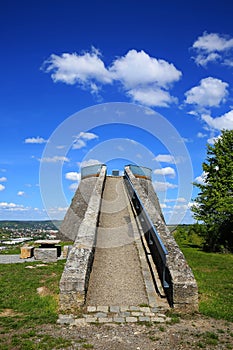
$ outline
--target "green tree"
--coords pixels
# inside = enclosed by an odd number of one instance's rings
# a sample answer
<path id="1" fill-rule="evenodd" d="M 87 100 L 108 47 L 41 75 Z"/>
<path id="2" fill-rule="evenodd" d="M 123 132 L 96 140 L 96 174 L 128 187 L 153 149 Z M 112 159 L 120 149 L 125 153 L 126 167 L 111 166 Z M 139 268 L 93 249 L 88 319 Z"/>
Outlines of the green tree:
<path id="1" fill-rule="evenodd" d="M 205 242 L 203 247 L 207 250 L 212 251 L 220 251 L 223 247 L 233 252 L 233 130 L 223 130 L 221 135 L 215 142 L 213 146 L 207 144 L 207 156 L 206 160 L 202 165 L 205 176 L 204 184 L 194 183 L 200 190 L 192 208 L 194 214 L 194 218 L 204 223 L 205 228 L 202 233 Z"/>

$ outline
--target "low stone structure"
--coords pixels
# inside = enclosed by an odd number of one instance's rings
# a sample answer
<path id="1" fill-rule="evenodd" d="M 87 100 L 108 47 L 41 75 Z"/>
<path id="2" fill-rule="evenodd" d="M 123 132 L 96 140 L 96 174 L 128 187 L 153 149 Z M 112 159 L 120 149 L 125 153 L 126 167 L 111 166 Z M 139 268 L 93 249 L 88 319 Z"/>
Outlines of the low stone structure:
<path id="1" fill-rule="evenodd" d="M 69 325 L 85 325 L 93 323 L 97 323 L 101 324 L 106 323 L 112 323 L 112 322 L 124 324 L 125 323 L 150 322 L 151 323 L 163 323 L 170 322 L 172 318 L 165 316 L 164 310 L 155 308 L 148 307 L 132 306 L 88 306 L 84 313 L 83 313 L 82 317 L 78 317 L 73 314 L 65 315 L 60 314 L 59 316 L 58 323 L 62 325 L 66 324 Z"/>
<path id="2" fill-rule="evenodd" d="M 43 262 L 53 262 L 57 261 L 57 248 L 35 248 L 34 251 L 34 256 L 35 260 L 39 260 Z"/>
<path id="3" fill-rule="evenodd" d="M 179 310 L 192 311 L 196 311 L 198 308 L 198 291 L 197 284 L 191 269 L 190 269 L 185 258 L 174 238 L 169 231 L 163 218 L 158 200 L 153 188 L 152 182 L 148 180 L 136 178 L 131 171 L 129 167 L 125 167 L 125 171 L 129 177 L 142 202 L 165 246 L 168 252 L 167 259 L 166 280 L 170 286 L 164 290 L 171 306 Z M 156 250 L 152 249 L 151 253 L 154 259 L 155 263 L 160 264 L 156 254 Z M 158 272 L 160 271 L 159 266 L 157 266 Z"/>
<path id="4" fill-rule="evenodd" d="M 69 254 L 60 282 L 60 310 L 65 313 L 74 312 L 80 307 L 84 305 L 89 278 L 93 260 L 95 247 L 97 226 L 103 190 L 106 176 L 106 166 L 102 166 L 99 176 L 96 181 L 93 191 L 90 197 L 89 203 L 82 221 L 79 226 L 78 232 L 72 233 L 77 235 L 73 246 Z M 88 178 L 81 181 L 87 181 L 92 178 Z"/>
<path id="5" fill-rule="evenodd" d="M 21 252 L 20 257 L 21 259 L 25 259 L 33 257 L 34 251 L 34 247 L 32 246 L 25 246 L 21 247 Z"/>

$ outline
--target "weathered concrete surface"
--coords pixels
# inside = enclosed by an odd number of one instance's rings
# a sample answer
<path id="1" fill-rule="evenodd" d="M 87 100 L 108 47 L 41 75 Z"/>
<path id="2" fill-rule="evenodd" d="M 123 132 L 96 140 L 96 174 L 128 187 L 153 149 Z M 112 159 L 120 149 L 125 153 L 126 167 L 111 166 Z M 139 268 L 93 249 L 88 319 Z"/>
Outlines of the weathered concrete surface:
<path id="1" fill-rule="evenodd" d="M 57 261 L 58 254 L 57 253 L 57 248 L 35 248 L 34 251 L 34 256 L 35 260 L 39 260 L 43 262 L 53 262 Z"/>
<path id="2" fill-rule="evenodd" d="M 100 213 L 99 225 L 97 233 L 97 240 L 94 261 L 87 294 L 87 305 L 119 305 L 133 305 L 148 304 L 148 299 L 142 273 L 138 252 L 135 242 L 134 229 L 131 222 L 129 202 L 124 187 L 123 177 L 107 177 L 103 194 L 103 198 Z"/>
<path id="3" fill-rule="evenodd" d="M 177 244 L 167 228 L 163 218 L 161 215 L 161 210 L 158 202 L 153 195 L 154 190 L 150 180 L 142 180 L 135 178 L 128 166 L 124 168 L 138 194 L 152 222 L 156 228 L 168 252 L 167 261 L 167 269 L 166 280 L 170 285 L 169 289 L 166 292 L 169 299 L 174 308 L 182 310 L 184 309 L 188 311 L 194 311 L 198 309 L 198 291 L 196 282 L 193 274 Z M 144 182 L 148 181 L 148 185 Z"/>
<path id="4" fill-rule="evenodd" d="M 79 226 L 74 244 L 70 252 L 61 278 L 60 283 L 60 306 L 61 312 L 67 313 L 74 312 L 85 303 L 86 292 L 93 260 L 96 238 L 96 233 L 102 194 L 106 176 L 106 168 L 104 165 L 96 182 L 90 198 L 89 203 L 82 221 Z M 86 181 L 92 178 L 81 180 L 80 186 L 84 180 L 86 185 Z"/>
<path id="5" fill-rule="evenodd" d="M 90 177 L 82 180 L 81 181 L 77 190 L 73 198 L 70 206 L 61 225 L 60 230 L 58 237 L 62 237 L 64 241 L 64 239 L 68 240 L 75 241 L 79 228 L 81 223 L 84 218 L 91 196 L 96 184 L 98 177 Z"/>

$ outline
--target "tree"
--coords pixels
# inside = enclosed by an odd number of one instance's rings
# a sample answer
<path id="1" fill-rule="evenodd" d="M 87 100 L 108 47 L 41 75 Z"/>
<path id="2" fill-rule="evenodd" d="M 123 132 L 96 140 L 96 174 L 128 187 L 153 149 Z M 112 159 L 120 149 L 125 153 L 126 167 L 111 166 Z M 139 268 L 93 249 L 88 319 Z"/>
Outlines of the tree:
<path id="1" fill-rule="evenodd" d="M 213 146 L 207 144 L 207 156 L 206 160 L 202 165 L 205 176 L 204 182 L 203 184 L 195 183 L 193 184 L 200 189 L 200 191 L 192 207 L 192 211 L 194 212 L 194 218 L 203 222 L 205 227 L 203 234 L 205 243 L 204 244 L 204 248 L 209 251 L 220 251 L 223 247 L 228 250 L 233 251 L 233 130 L 223 130 L 221 135 L 215 142 Z"/>

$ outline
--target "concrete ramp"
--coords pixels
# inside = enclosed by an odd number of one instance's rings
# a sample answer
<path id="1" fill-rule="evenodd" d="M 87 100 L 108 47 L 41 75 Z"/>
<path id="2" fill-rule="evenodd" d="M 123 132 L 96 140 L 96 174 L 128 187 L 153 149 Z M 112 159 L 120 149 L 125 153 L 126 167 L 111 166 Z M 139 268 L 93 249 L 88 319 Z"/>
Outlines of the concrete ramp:
<path id="1" fill-rule="evenodd" d="M 198 310 L 198 293 L 197 286 L 194 276 L 177 244 L 166 226 L 156 194 L 153 188 L 149 169 L 136 166 L 126 166 L 124 176 L 107 176 L 106 165 L 101 165 L 96 173 L 85 172 L 80 184 L 62 225 L 66 236 L 74 238 L 74 243 L 68 257 L 60 282 L 60 311 L 65 314 L 78 315 L 81 309 L 89 313 L 84 317 L 84 321 L 93 322 L 103 322 L 102 317 L 107 323 L 111 319 L 118 322 L 156 321 L 156 311 L 165 310 L 170 306 L 183 311 L 192 312 Z"/>
<path id="2" fill-rule="evenodd" d="M 90 277 L 87 295 L 87 305 L 133 305 L 148 304 L 148 299 L 143 278 L 139 256 L 135 240 L 135 234 L 131 219 L 129 201 L 124 188 L 123 177 L 107 177 L 105 183 L 98 227 L 97 232 L 97 239 L 93 267 Z"/>

